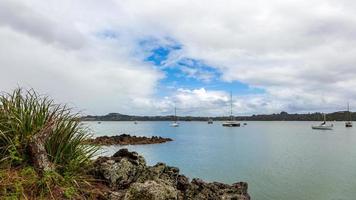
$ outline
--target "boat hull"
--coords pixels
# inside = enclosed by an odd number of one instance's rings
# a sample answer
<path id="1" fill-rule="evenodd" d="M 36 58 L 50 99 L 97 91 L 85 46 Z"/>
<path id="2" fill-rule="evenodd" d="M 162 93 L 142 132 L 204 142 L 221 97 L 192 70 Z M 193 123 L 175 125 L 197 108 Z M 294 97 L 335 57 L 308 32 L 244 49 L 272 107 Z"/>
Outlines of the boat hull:
<path id="1" fill-rule="evenodd" d="M 173 123 L 169 125 L 172 127 L 178 127 L 180 125 L 177 123 Z"/>
<path id="2" fill-rule="evenodd" d="M 312 126 L 312 129 L 321 130 L 332 130 L 333 128 L 333 126 Z"/>
<path id="3" fill-rule="evenodd" d="M 345 127 L 349 128 L 354 126 L 353 125 L 351 122 L 346 122 L 345 125 Z"/>
<path id="4" fill-rule="evenodd" d="M 240 123 L 232 122 L 226 122 L 222 124 L 222 126 L 229 127 L 240 127 Z"/>

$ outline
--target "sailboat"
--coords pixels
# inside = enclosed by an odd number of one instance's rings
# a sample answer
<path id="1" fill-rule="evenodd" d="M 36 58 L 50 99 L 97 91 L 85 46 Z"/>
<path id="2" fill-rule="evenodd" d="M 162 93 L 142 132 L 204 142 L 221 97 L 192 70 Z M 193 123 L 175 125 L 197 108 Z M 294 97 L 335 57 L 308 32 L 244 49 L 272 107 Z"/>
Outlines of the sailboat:
<path id="1" fill-rule="evenodd" d="M 208 120 L 208 124 L 213 124 L 213 121 L 210 117 Z"/>
<path id="2" fill-rule="evenodd" d="M 352 123 L 352 119 L 350 109 L 349 104 L 348 102 L 347 109 L 347 120 L 349 120 L 345 122 L 345 127 L 352 127 L 353 125 Z"/>
<path id="3" fill-rule="evenodd" d="M 324 119 L 323 123 L 319 124 L 321 125 L 316 125 L 312 126 L 312 129 L 325 130 L 332 130 L 333 128 L 333 124 L 328 125 L 326 122 L 326 115 L 324 114 L 323 113 Z"/>
<path id="4" fill-rule="evenodd" d="M 175 106 L 175 110 L 174 121 L 169 125 L 172 127 L 178 127 L 179 125 L 179 123 L 177 121 L 176 108 Z"/>
<path id="5" fill-rule="evenodd" d="M 232 91 L 230 94 L 230 120 L 228 121 L 223 122 L 222 126 L 231 127 L 240 127 L 240 123 L 234 120 L 233 114 L 232 111 Z"/>

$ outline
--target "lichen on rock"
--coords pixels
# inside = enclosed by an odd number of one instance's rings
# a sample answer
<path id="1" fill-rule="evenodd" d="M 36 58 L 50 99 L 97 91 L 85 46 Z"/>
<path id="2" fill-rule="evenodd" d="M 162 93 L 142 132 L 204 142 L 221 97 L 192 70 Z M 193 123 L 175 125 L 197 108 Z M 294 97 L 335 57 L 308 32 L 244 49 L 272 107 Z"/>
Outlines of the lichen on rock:
<path id="1" fill-rule="evenodd" d="M 128 189 L 124 198 L 124 200 L 139 200 L 137 199 L 144 200 L 173 200 L 177 199 L 177 190 L 172 186 L 165 183 L 166 182 L 149 180 L 142 183 L 135 183 Z"/>
<path id="2" fill-rule="evenodd" d="M 190 183 L 187 177 L 179 173 L 179 168 L 168 166 L 163 163 L 158 163 L 153 166 L 147 166 L 144 158 L 135 152 L 130 152 L 126 149 L 121 149 L 111 157 L 99 157 L 95 162 L 93 173 L 96 177 L 104 181 L 112 190 L 107 194 L 107 199 L 114 200 L 207 200 L 249 200 L 250 196 L 247 192 L 248 185 L 244 182 L 240 182 L 230 185 L 216 182 L 208 183 L 200 179 L 193 179 Z"/>

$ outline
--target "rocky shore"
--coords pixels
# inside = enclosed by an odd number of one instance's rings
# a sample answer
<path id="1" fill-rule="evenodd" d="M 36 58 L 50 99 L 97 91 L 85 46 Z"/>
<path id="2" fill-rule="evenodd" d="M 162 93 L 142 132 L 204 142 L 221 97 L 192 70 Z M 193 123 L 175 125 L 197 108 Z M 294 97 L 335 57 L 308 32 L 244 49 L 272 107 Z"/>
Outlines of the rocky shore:
<path id="1" fill-rule="evenodd" d="M 135 152 L 130 152 L 126 149 L 121 149 L 110 157 L 100 157 L 95 161 L 92 173 L 97 179 L 102 180 L 105 185 L 110 189 L 103 197 L 103 199 L 116 200 L 249 200 L 251 196 L 247 193 L 248 185 L 244 182 L 238 182 L 231 185 L 216 182 L 208 183 L 198 179 L 194 179 L 191 181 L 185 176 L 179 173 L 179 168 L 168 166 L 163 163 L 158 163 L 153 166 L 147 166 L 144 158 Z"/>
<path id="2" fill-rule="evenodd" d="M 151 144 L 155 144 L 168 142 L 173 140 L 170 138 L 165 138 L 157 136 L 148 137 L 142 136 L 133 136 L 126 134 L 120 134 L 122 135 L 108 136 L 102 136 L 92 139 L 87 140 L 85 143 L 87 144 L 106 145 L 136 145 Z"/>

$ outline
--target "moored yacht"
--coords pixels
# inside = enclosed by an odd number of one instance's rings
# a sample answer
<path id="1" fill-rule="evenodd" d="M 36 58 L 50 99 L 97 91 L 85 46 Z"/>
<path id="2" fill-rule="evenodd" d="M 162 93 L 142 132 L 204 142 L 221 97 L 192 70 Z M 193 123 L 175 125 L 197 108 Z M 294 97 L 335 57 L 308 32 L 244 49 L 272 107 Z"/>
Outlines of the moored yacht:
<path id="1" fill-rule="evenodd" d="M 232 120 L 224 122 L 223 123 L 222 125 L 228 127 L 240 127 L 240 123 L 236 121 Z"/>
<path id="2" fill-rule="evenodd" d="M 353 126 L 351 113 L 350 110 L 349 104 L 348 102 L 347 109 L 347 118 L 346 116 L 347 120 L 346 118 L 347 121 L 345 123 L 345 127 L 349 127 L 348 128 Z"/>
<path id="3" fill-rule="evenodd" d="M 213 121 L 210 117 L 208 120 L 208 124 L 213 124 Z"/>
<path id="4" fill-rule="evenodd" d="M 178 127 L 179 125 L 179 123 L 177 122 L 173 122 L 169 125 L 172 127 Z"/>
<path id="5" fill-rule="evenodd" d="M 327 124 L 326 119 L 326 115 L 324 114 L 323 113 L 324 119 L 323 123 L 319 124 L 321 125 L 316 125 L 312 126 L 312 129 L 323 130 L 332 130 L 333 128 L 333 124 Z"/>
<path id="6" fill-rule="evenodd" d="M 175 106 L 175 110 L 174 121 L 169 125 L 172 127 L 178 127 L 179 125 L 179 123 L 177 121 L 176 108 Z"/>
<path id="7" fill-rule="evenodd" d="M 231 127 L 240 127 L 240 123 L 234 120 L 234 117 L 232 111 L 232 91 L 230 94 L 230 120 L 228 121 L 223 122 L 222 126 Z"/>

